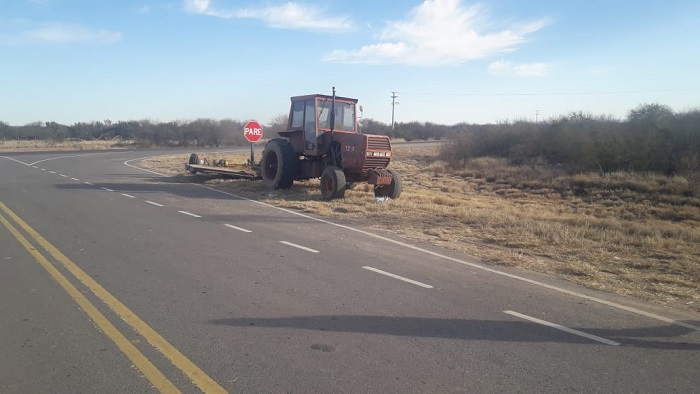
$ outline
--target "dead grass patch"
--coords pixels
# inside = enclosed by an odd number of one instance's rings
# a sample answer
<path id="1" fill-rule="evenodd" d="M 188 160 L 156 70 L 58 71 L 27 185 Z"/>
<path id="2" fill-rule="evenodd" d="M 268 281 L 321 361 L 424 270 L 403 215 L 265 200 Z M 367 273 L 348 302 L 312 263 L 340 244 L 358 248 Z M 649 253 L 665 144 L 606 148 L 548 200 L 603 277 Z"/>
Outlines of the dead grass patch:
<path id="1" fill-rule="evenodd" d="M 0 152 L 16 152 L 39 151 L 98 150 L 126 148 L 133 146 L 135 141 L 110 140 L 78 141 L 71 141 L 33 140 L 2 140 L 0 143 Z"/>
<path id="2" fill-rule="evenodd" d="M 409 239 L 436 244 L 478 257 L 486 263 L 520 267 L 560 277 L 582 285 L 700 312 L 700 198 L 687 194 L 687 181 L 680 177 L 668 178 L 653 174 L 617 173 L 603 175 L 594 173 L 567 176 L 561 170 L 542 165 L 512 166 L 502 159 L 482 158 L 468 162 L 464 168 L 454 172 L 440 159 L 438 147 L 397 147 L 391 166 L 403 175 L 404 191 L 400 199 L 377 204 L 368 185 L 359 185 L 346 193 L 346 199 L 327 202 L 321 200 L 317 181 L 298 182 L 288 191 L 265 190 L 259 182 L 214 179 L 206 176 L 190 176 L 183 170 L 187 156 L 160 157 L 144 161 L 143 165 L 163 173 L 211 184 L 239 195 L 263 201 L 278 206 L 394 232 Z M 222 156 L 231 162 L 245 163 L 246 153 Z"/>

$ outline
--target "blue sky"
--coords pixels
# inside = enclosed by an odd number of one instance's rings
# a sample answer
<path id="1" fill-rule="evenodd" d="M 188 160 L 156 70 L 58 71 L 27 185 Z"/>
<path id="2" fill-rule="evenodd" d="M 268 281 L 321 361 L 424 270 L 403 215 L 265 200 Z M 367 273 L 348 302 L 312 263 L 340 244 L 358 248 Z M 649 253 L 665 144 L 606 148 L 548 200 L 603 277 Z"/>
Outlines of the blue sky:
<path id="1" fill-rule="evenodd" d="M 187 120 L 202 118 L 270 121 L 273 116 L 288 113 L 289 96 L 329 92 L 334 85 L 339 95 L 359 98 L 367 118 L 391 123 L 391 91 L 398 92 L 396 122 L 426 121 L 444 124 L 510 121 L 544 119 L 575 111 L 624 118 L 629 110 L 643 103 L 661 103 L 679 111 L 700 108 L 700 22 L 700 1 L 690 0 L 531 0 L 494 0 L 482 3 L 463 0 L 368 1 L 302 0 L 297 1 L 171 0 L 150 1 L 116 0 L 0 0 L 0 120 L 15 126 L 42 120 L 64 123 L 150 119 L 156 121 Z"/>

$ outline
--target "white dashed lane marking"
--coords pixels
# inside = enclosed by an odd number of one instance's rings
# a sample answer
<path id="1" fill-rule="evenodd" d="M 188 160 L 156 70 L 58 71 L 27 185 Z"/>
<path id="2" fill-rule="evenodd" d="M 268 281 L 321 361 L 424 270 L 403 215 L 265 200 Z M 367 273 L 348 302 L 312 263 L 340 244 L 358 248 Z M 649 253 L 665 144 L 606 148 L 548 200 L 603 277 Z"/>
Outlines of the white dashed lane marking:
<path id="1" fill-rule="evenodd" d="M 303 250 L 313 253 L 319 253 L 319 251 L 317 250 L 306 247 L 296 244 L 286 241 L 279 241 L 280 243 L 293 247 Z"/>
<path id="2" fill-rule="evenodd" d="M 114 190 L 104 187 L 101 187 L 101 189 L 109 192 L 114 192 Z"/>
<path id="3" fill-rule="evenodd" d="M 586 338 L 603 343 L 608 345 L 615 346 L 619 346 L 620 343 L 604 338 L 577 330 L 569 328 L 564 326 L 519 313 L 512 311 L 508 310 L 503 312 L 505 313 L 525 320 L 526 320 L 549 327 L 553 328 Z"/>
<path id="4" fill-rule="evenodd" d="M 178 211 L 178 212 L 183 214 L 186 215 L 197 218 L 202 218 L 200 217 L 202 216 L 198 215 L 185 211 Z"/>
<path id="5" fill-rule="evenodd" d="M 384 275 L 390 277 L 428 289 L 432 289 L 433 286 L 420 282 L 401 276 L 394 274 L 375 268 L 367 266 L 363 266 L 362 268 L 370 271 Z"/>
<path id="6" fill-rule="evenodd" d="M 250 233 L 253 231 L 239 227 L 229 224 L 224 224 L 224 226 L 240 231 L 248 233 Z"/>
<path id="7" fill-rule="evenodd" d="M 146 201 L 147 203 L 155 206 L 162 207 L 165 205 L 161 204 L 147 200 Z"/>
<path id="8" fill-rule="evenodd" d="M 126 197 L 133 198 L 135 198 L 135 196 L 129 194 L 123 193 L 120 194 Z"/>

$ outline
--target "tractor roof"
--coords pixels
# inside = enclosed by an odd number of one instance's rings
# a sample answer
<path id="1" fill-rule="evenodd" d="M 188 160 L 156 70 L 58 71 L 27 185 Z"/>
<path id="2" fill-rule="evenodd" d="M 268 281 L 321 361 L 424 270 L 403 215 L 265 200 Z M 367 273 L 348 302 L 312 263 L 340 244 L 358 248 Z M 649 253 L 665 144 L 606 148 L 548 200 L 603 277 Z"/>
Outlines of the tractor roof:
<path id="1" fill-rule="evenodd" d="M 319 98 L 325 98 L 331 100 L 333 97 L 329 95 L 319 94 L 310 94 L 312 95 L 294 96 L 290 98 L 292 102 L 296 101 L 312 99 Z M 357 103 L 358 99 L 344 97 L 336 96 L 336 100 L 354 102 L 352 103 Z"/>

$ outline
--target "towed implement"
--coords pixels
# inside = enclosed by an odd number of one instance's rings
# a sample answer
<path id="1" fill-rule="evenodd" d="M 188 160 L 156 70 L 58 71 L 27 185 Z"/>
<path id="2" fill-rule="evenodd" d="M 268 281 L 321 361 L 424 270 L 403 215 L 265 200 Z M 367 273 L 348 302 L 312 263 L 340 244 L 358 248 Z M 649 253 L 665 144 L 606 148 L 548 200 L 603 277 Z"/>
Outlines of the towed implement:
<path id="1" fill-rule="evenodd" d="M 261 179 L 259 166 L 248 163 L 244 166 L 236 166 L 232 165 L 223 159 L 219 160 L 209 160 L 205 158 L 201 159 L 198 154 L 192 153 L 187 164 L 185 164 L 185 169 L 192 174 L 202 173 L 205 174 L 213 174 L 222 177 L 234 179 L 240 179 L 257 180 Z"/>

